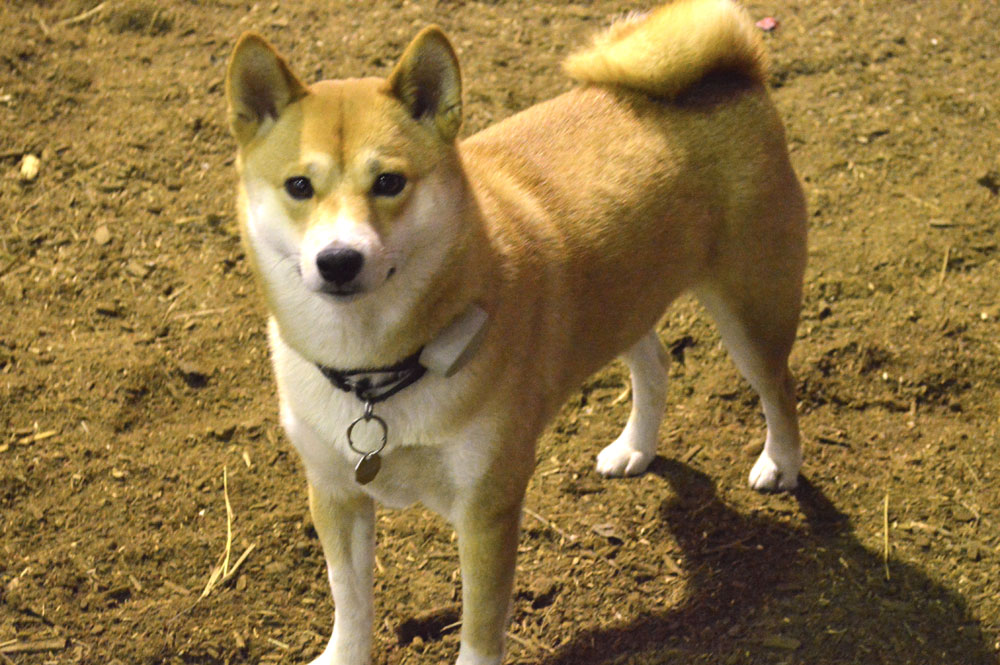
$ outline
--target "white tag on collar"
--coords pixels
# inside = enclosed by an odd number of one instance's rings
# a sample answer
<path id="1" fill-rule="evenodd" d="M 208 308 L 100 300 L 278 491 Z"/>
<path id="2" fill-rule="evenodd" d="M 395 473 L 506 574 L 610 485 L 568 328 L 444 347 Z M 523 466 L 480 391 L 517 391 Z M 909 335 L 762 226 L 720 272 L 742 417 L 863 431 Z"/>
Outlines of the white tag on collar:
<path id="1" fill-rule="evenodd" d="M 447 377 L 451 376 L 461 368 L 475 352 L 483 338 L 488 317 L 487 313 L 473 303 L 469 308 L 447 327 L 433 340 L 426 345 L 419 357 L 420 364 L 437 374 Z"/>

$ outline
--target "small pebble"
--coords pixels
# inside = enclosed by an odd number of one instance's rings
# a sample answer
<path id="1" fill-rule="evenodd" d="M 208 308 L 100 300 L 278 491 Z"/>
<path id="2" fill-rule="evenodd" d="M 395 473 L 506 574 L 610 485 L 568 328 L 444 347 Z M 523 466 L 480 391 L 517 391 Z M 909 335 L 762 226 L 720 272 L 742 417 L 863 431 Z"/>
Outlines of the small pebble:
<path id="1" fill-rule="evenodd" d="M 110 231 L 106 225 L 101 225 L 94 231 L 94 241 L 99 245 L 106 245 L 111 242 L 112 237 Z"/>
<path id="2" fill-rule="evenodd" d="M 39 174 L 41 162 L 39 158 L 32 154 L 26 154 L 22 159 L 19 174 L 19 179 L 23 182 L 31 182 L 35 180 Z"/>
<path id="3" fill-rule="evenodd" d="M 134 276 L 140 278 L 144 278 L 149 275 L 152 269 L 149 265 L 137 260 L 134 260 L 129 262 L 125 269 Z"/>

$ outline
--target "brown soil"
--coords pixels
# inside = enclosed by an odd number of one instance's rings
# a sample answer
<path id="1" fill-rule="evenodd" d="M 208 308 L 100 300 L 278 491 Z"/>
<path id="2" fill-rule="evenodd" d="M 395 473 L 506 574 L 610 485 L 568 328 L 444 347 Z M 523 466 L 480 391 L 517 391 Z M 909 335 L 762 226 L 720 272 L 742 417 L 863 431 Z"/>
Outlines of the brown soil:
<path id="1" fill-rule="evenodd" d="M 997 74 L 1000 15 L 992 2 L 799 1 L 750 6 L 756 18 L 774 14 L 781 25 L 766 38 L 773 57 L 773 89 L 811 205 L 811 252 L 800 338 L 793 358 L 807 449 L 804 488 L 791 495 L 760 496 L 744 482 L 764 432 L 756 398 L 736 373 L 700 309 L 687 299 L 671 310 L 662 333 L 675 359 L 661 457 L 643 478 L 605 482 L 592 472 L 594 456 L 625 422 L 624 370 L 614 365 L 585 385 L 543 439 L 527 505 L 508 662 L 565 665 L 609 663 L 1000 663 L 1000 133 L 1000 78 Z M 0 663 L 294 663 L 318 655 L 329 632 L 332 608 L 297 460 L 280 432 L 257 295 L 234 227 L 234 145 L 224 124 L 223 66 L 237 34 L 250 27 L 268 34 L 308 79 L 384 73 L 420 25 L 437 21 L 450 32 L 465 64 L 467 133 L 568 87 L 557 62 L 611 16 L 635 7 L 624 0 L 582 0 L 575 5 L 492 0 L 258 3 L 131 0 L 12 1 L 0 12 Z M 448 663 L 456 651 L 457 558 L 448 526 L 416 508 L 379 514 L 376 663 Z M 198 601 L 227 542 L 225 469 L 232 515 L 231 567 L 251 549 L 234 574 Z M 21 183 L 18 168 L 28 152 L 42 160 L 36 180 Z"/>

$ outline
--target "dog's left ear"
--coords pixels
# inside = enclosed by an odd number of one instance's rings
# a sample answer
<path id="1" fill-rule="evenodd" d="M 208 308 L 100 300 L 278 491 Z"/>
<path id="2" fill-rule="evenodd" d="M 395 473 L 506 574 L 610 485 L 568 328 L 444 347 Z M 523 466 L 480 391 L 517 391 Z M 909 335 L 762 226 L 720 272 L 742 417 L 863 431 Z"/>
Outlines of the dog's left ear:
<path id="1" fill-rule="evenodd" d="M 462 120 L 461 79 L 458 59 L 447 37 L 437 26 L 429 26 L 420 32 L 409 45 L 389 77 L 388 84 L 393 95 L 402 101 L 414 119 L 433 126 L 445 141 L 452 141 L 457 136 Z"/>
<path id="2" fill-rule="evenodd" d="M 288 105 L 304 96 L 307 89 L 292 72 L 285 61 L 265 39 L 253 33 L 246 33 L 240 38 L 231 57 L 226 76 L 226 94 L 229 110 L 229 119 L 232 132 L 241 144 L 245 144 L 255 137 L 263 124 L 269 120 L 276 120 Z"/>

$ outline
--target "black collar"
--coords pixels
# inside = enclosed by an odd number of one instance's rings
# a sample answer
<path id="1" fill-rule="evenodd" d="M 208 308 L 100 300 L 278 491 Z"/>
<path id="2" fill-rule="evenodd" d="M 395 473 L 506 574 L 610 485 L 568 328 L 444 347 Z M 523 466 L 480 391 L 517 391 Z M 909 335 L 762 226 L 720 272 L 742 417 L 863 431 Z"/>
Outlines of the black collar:
<path id="1" fill-rule="evenodd" d="M 428 369 L 418 362 L 423 348 L 394 365 L 380 368 L 342 370 L 316 365 L 322 374 L 337 388 L 352 393 L 361 401 L 370 404 L 378 403 L 387 399 L 419 380 Z"/>

